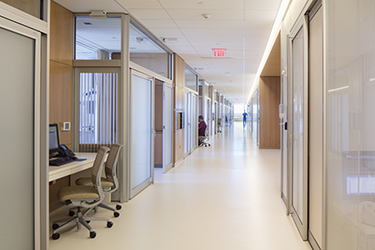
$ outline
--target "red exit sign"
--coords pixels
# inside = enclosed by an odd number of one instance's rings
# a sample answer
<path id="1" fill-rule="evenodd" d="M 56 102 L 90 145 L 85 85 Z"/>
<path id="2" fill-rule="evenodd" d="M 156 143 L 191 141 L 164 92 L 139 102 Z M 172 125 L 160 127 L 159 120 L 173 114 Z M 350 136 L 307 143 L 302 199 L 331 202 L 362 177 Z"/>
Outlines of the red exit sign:
<path id="1" fill-rule="evenodd" d="M 225 57 L 226 51 L 226 49 L 213 49 L 214 55 L 214 57 Z"/>

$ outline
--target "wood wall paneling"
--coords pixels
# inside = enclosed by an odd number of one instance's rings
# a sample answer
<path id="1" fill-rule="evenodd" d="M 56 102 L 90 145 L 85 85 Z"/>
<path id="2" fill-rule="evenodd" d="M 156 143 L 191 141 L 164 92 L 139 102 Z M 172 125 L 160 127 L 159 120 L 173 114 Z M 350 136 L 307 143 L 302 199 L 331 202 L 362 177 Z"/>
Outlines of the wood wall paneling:
<path id="1" fill-rule="evenodd" d="M 51 10 L 50 33 L 50 60 L 57 61 L 64 64 L 73 65 L 73 34 L 74 30 L 73 21 L 73 13 L 52 1 L 51 2 Z"/>
<path id="2" fill-rule="evenodd" d="M 174 109 L 177 110 L 184 110 L 185 106 L 185 63 L 182 58 L 175 54 L 174 55 L 174 85 L 175 83 L 174 92 Z M 174 163 L 180 161 L 184 156 L 184 129 L 176 130 L 176 111 L 175 111 L 173 121 L 174 119 L 174 131 L 173 135 L 174 141 Z"/>
<path id="3" fill-rule="evenodd" d="M 66 177 L 58 179 L 54 182 L 52 183 L 51 181 L 49 188 L 49 205 L 52 205 L 58 203 L 59 201 L 57 197 L 57 193 L 62 187 L 69 186 L 70 184 L 70 180 L 69 176 Z"/>
<path id="4" fill-rule="evenodd" d="M 163 87 L 163 82 L 159 81 L 160 80 L 155 80 L 155 131 L 158 132 L 163 132 L 163 98 L 164 94 Z"/>
<path id="5" fill-rule="evenodd" d="M 52 1 L 51 0 L 50 33 L 50 72 L 49 115 L 49 123 L 57 123 L 60 128 L 61 122 L 72 122 L 73 106 L 73 50 L 73 13 L 64 8 Z M 57 202 L 57 192 L 61 187 L 69 185 L 69 177 L 56 180 L 54 183 L 50 183 L 49 198 L 50 198 L 49 202 L 51 206 Z M 72 148 L 72 130 L 59 133 L 60 137 L 60 143 L 65 144 L 70 148 Z"/>
<path id="6" fill-rule="evenodd" d="M 50 61 L 50 100 L 49 119 L 50 123 L 56 123 L 60 126 L 61 122 L 72 122 L 72 118 L 73 86 L 72 87 L 73 70 L 72 66 Z M 72 130 L 61 132 L 59 129 L 60 143 L 65 144 L 71 148 L 72 144 Z"/>
<path id="7" fill-rule="evenodd" d="M 163 165 L 163 134 L 161 133 L 156 133 L 156 136 L 154 142 L 154 166 L 157 167 L 162 167 Z"/>
<path id="8" fill-rule="evenodd" d="M 260 129 L 259 148 L 280 148 L 280 122 L 279 115 L 280 93 L 280 77 L 274 77 L 261 77 L 259 86 L 260 90 Z"/>

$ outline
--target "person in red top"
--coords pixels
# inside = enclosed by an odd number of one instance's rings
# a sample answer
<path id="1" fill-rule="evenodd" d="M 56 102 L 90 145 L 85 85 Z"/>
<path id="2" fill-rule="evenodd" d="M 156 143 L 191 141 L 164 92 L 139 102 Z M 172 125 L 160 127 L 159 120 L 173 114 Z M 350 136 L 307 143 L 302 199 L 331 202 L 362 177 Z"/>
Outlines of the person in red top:
<path id="1" fill-rule="evenodd" d="M 205 137 L 205 133 L 207 125 L 204 120 L 203 116 L 201 115 L 199 117 L 198 134 L 199 138 L 200 136 Z M 198 138 L 198 145 L 202 144 L 201 143 L 201 142 Z"/>

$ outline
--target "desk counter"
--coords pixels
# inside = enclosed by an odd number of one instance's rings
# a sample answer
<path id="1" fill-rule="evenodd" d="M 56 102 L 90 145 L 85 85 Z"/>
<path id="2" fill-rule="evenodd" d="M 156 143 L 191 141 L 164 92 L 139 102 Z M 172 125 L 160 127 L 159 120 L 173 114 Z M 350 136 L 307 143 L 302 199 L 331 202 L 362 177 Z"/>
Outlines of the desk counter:
<path id="1" fill-rule="evenodd" d="M 81 161 L 76 161 L 60 166 L 49 166 L 49 181 L 53 181 L 73 174 L 83 171 L 92 167 L 96 156 L 96 153 L 75 153 L 77 158 L 81 159 L 85 158 L 87 160 Z"/>

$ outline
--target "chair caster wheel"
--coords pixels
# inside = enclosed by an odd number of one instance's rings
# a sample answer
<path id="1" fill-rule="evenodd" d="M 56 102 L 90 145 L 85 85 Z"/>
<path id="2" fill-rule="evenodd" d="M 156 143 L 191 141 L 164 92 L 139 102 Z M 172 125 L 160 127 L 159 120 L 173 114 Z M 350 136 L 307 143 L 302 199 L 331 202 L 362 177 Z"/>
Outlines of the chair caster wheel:
<path id="1" fill-rule="evenodd" d="M 91 231 L 90 234 L 90 238 L 95 238 L 96 236 L 96 232 L 95 231 Z"/>
<path id="2" fill-rule="evenodd" d="M 59 233 L 55 233 L 52 235 L 52 239 L 56 240 L 60 238 L 60 234 Z"/>
<path id="3" fill-rule="evenodd" d="M 110 228 L 113 226 L 113 222 L 109 221 L 107 223 L 107 227 Z"/>
<path id="4" fill-rule="evenodd" d="M 116 209 L 119 210 L 123 207 L 120 205 L 116 205 Z"/>
<path id="5" fill-rule="evenodd" d="M 115 216 L 116 218 L 120 216 L 121 215 L 117 212 L 114 212 L 113 216 L 114 214 L 114 218 Z"/>
<path id="6" fill-rule="evenodd" d="M 71 217 L 75 215 L 75 212 L 73 211 L 69 211 L 69 216 Z"/>
<path id="7" fill-rule="evenodd" d="M 52 228 L 55 230 L 59 228 L 59 225 L 55 223 L 53 223 Z"/>
<path id="8" fill-rule="evenodd" d="M 91 223 L 89 222 L 91 221 L 86 221 L 87 224 Z"/>

